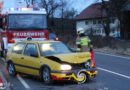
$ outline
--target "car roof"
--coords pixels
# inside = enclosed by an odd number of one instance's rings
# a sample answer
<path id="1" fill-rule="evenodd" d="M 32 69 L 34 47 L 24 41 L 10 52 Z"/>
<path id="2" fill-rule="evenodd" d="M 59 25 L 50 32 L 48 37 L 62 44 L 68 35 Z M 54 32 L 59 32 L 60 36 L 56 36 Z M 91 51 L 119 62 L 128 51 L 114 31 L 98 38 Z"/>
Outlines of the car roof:
<path id="1" fill-rule="evenodd" d="M 19 41 L 16 43 L 49 43 L 60 42 L 60 41 L 47 40 L 45 41 L 35 41 L 31 40 L 33 41 Z"/>

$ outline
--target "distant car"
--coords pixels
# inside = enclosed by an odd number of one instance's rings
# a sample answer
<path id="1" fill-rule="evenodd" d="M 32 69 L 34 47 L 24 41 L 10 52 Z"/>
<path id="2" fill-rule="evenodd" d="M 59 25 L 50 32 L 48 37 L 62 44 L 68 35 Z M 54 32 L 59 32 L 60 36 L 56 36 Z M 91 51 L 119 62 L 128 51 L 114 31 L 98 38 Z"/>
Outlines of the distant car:
<path id="1" fill-rule="evenodd" d="M 91 67 L 92 62 L 91 61 L 91 56 L 89 52 L 83 53 L 72 53 L 68 48 L 68 47 L 61 42 L 59 41 L 21 41 L 23 42 L 19 42 L 15 43 L 13 47 L 11 47 L 7 54 L 6 60 L 6 64 L 8 71 L 10 75 L 15 76 L 17 73 L 21 73 L 29 75 L 39 76 L 44 82 L 44 83 L 49 84 L 53 82 L 51 81 L 58 80 L 74 80 L 80 83 L 84 83 L 85 81 L 89 80 L 89 77 L 95 77 L 97 73 L 97 69 Z"/>

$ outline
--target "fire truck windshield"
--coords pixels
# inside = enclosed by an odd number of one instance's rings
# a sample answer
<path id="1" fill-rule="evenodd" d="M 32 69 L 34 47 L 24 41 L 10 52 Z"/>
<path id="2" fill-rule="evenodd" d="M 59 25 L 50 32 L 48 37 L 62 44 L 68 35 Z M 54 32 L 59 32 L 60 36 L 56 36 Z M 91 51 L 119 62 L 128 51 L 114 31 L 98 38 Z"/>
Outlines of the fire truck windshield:
<path id="1" fill-rule="evenodd" d="M 46 21 L 47 23 L 46 19 L 46 15 L 42 14 L 34 14 L 36 15 L 32 14 L 23 14 L 25 15 L 21 14 L 10 14 L 8 17 L 8 29 L 11 30 L 43 30 L 47 28 L 47 24 Z"/>

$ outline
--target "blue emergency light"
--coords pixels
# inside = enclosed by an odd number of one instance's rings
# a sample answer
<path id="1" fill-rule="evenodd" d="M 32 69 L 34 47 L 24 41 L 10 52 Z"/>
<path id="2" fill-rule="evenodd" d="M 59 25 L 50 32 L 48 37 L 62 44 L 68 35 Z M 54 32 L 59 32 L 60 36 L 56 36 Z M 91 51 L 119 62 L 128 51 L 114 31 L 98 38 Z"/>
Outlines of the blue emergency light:
<path id="1" fill-rule="evenodd" d="M 45 9 L 43 8 L 10 8 L 9 11 L 45 11 Z"/>

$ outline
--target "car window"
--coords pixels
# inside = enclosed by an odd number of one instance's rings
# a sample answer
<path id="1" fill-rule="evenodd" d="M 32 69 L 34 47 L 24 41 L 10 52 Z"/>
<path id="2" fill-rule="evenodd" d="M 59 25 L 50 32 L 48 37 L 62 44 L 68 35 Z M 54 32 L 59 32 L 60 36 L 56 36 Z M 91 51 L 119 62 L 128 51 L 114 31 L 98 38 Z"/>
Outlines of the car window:
<path id="1" fill-rule="evenodd" d="M 38 55 L 37 48 L 35 44 L 27 44 L 27 45 L 24 51 L 24 55 L 28 56 L 32 55 L 31 54 L 39 56 Z"/>
<path id="2" fill-rule="evenodd" d="M 12 51 L 13 53 L 22 54 L 23 48 L 24 50 L 25 43 L 19 43 L 14 46 Z"/>
<path id="3" fill-rule="evenodd" d="M 62 54 L 71 53 L 71 52 L 68 48 L 67 46 L 60 42 L 57 42 L 53 43 L 41 43 L 39 44 L 41 56 L 44 56 L 58 54 Z"/>

